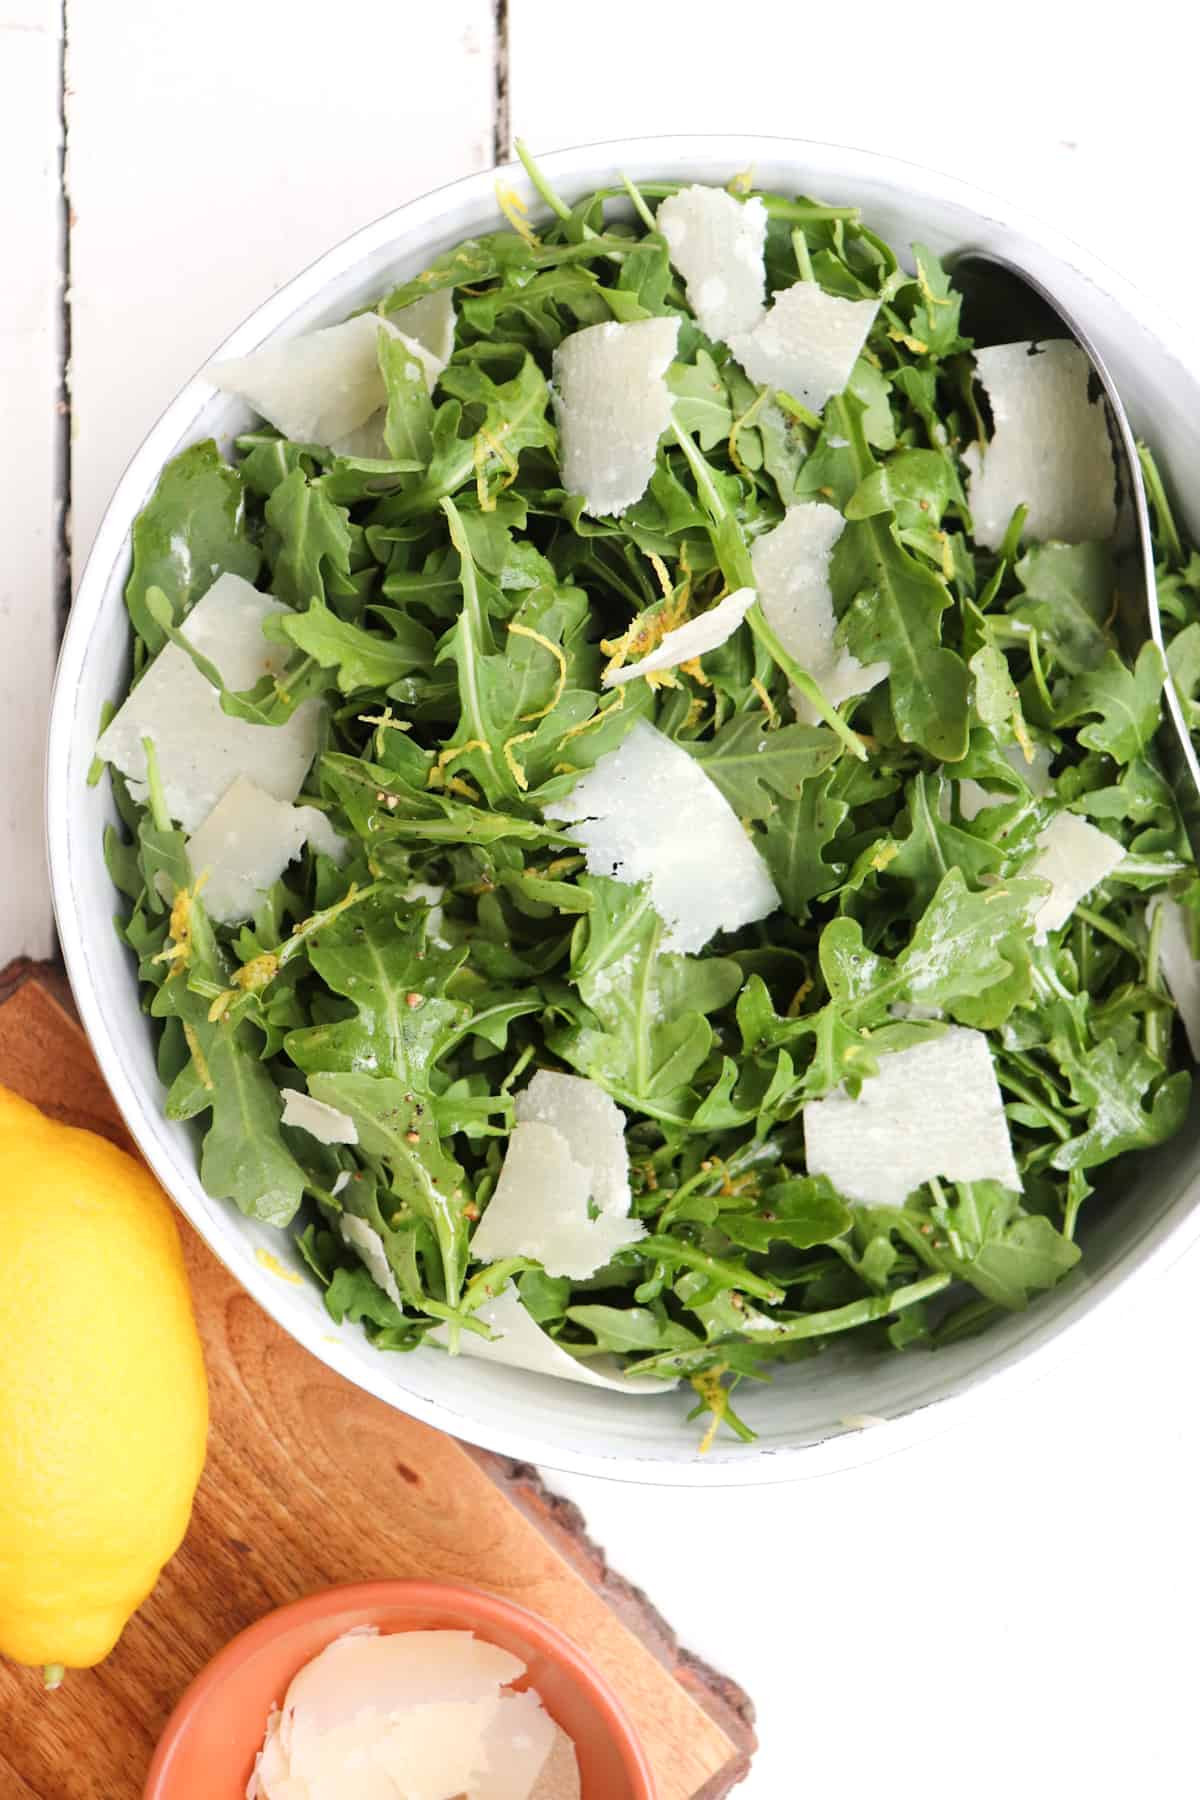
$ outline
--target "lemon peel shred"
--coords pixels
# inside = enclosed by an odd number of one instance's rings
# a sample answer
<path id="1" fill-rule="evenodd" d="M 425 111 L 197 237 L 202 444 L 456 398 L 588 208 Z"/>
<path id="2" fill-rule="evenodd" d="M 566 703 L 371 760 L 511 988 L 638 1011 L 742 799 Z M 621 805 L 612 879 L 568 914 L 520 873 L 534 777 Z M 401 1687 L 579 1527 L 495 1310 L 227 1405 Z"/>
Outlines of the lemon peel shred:
<path id="1" fill-rule="evenodd" d="M 480 739 L 472 739 L 457 747 L 443 750 L 428 773 L 426 785 L 431 788 L 450 785 L 444 773 L 449 765 L 460 757 L 475 751 L 483 752 L 489 763 L 493 763 L 493 750 L 490 744 Z"/>
<path id="2" fill-rule="evenodd" d="M 182 1024 L 184 1036 L 194 1064 L 198 1080 L 206 1091 L 212 1091 L 214 1086 L 213 1080 L 195 1028 L 189 1021 L 183 1019 Z"/>
<path id="3" fill-rule="evenodd" d="M 514 746 L 522 742 L 532 739 L 535 735 L 531 730 L 514 736 L 504 742 L 502 750 L 505 761 L 519 789 L 523 792 L 528 790 L 528 777 L 516 757 Z"/>
<path id="4" fill-rule="evenodd" d="M 497 180 L 495 184 L 495 193 L 498 206 L 514 231 L 531 247 L 539 247 L 540 241 L 529 222 L 528 215 L 530 209 L 513 188 Z"/>
<path id="5" fill-rule="evenodd" d="M 617 690 L 617 699 L 609 707 L 600 708 L 588 719 L 570 728 L 563 733 L 562 742 L 581 734 L 600 723 L 612 713 L 619 710 L 624 706 L 626 689 L 622 687 Z M 559 764 L 557 769 L 572 773 L 576 772 L 571 765 Z"/>
<path id="6" fill-rule="evenodd" d="M 531 723 L 545 717 L 555 709 L 561 699 L 567 681 L 568 671 L 566 656 L 561 647 L 543 634 L 517 622 L 510 621 L 507 628 L 510 633 L 527 638 L 542 647 L 556 659 L 559 671 L 555 690 L 552 699 L 541 709 L 521 716 L 521 723 Z"/>
<path id="7" fill-rule="evenodd" d="M 768 717 L 768 729 L 775 729 L 779 723 L 779 714 L 767 690 L 761 680 L 756 676 L 751 678 L 751 686 L 760 701 Z"/>
<path id="8" fill-rule="evenodd" d="M 153 959 L 154 963 L 171 963 L 171 975 L 188 966 L 191 954 L 192 906 L 205 884 L 208 875 L 205 870 L 192 886 L 179 888 L 172 904 L 168 927 L 169 942 Z"/>
<path id="9" fill-rule="evenodd" d="M 699 1444 L 699 1455 L 705 1455 L 711 1450 L 718 1430 L 728 1411 L 729 1399 L 728 1391 L 722 1384 L 722 1377 L 727 1371 L 727 1365 L 722 1363 L 691 1377 L 691 1384 L 702 1402 L 710 1410 L 711 1420 Z"/>

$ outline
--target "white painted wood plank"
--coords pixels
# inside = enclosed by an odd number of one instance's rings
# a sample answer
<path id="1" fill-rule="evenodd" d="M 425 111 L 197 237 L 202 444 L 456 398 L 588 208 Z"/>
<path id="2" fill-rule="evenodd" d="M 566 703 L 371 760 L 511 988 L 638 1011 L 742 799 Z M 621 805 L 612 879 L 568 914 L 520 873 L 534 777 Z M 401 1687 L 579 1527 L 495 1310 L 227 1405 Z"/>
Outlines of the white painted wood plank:
<path id="1" fill-rule="evenodd" d="M 247 312 L 327 247 L 403 200 L 493 161 L 493 10 L 490 0 L 449 0 L 436 7 L 396 5 L 395 0 L 215 0 L 188 7 L 138 0 L 112 5 L 68 0 L 68 175 L 72 210 L 72 537 L 78 574 L 109 494 L 130 454 L 169 399 Z"/>
<path id="2" fill-rule="evenodd" d="M 1200 274 L 1200 241 L 1187 226 L 1194 167 L 1196 17 L 1170 0 L 1142 0 L 1135 14 L 1016 0 L 1000 9 L 967 5 L 921 27 L 883 0 L 811 9 L 787 0 L 761 0 L 740 9 L 725 0 L 690 0 L 686 9 L 631 0 L 604 0 L 576 53 L 564 39 L 560 0 L 509 0 L 510 106 L 513 130 L 536 152 L 625 136 L 675 132 L 757 132 L 854 145 L 943 169 L 992 189 L 1058 225 L 1188 319 Z"/>
<path id="3" fill-rule="evenodd" d="M 45 729 L 57 638 L 59 571 L 60 324 L 61 320 L 60 51 L 58 6 L 51 0 L 0 0 L 0 166 L 4 171 L 5 278 L 0 284 L 0 392 L 4 398 L 4 424 L 0 439 L 0 478 L 6 536 L 0 563 L 0 754 L 5 778 L 0 786 L 0 849 L 5 877 L 0 892 L 0 966 L 16 955 L 48 956 L 54 943 L 42 831 L 42 772 Z"/>

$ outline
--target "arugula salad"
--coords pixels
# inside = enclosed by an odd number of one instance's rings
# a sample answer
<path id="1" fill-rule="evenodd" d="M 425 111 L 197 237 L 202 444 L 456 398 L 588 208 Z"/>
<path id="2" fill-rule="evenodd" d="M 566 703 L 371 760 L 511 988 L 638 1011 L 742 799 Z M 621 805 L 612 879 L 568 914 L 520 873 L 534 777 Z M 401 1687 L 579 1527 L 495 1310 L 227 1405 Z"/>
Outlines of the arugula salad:
<path id="1" fill-rule="evenodd" d="M 108 831 L 106 853 L 157 1040 L 167 1115 L 198 1122 L 203 1186 L 294 1238 L 334 1320 L 358 1320 L 379 1350 L 475 1354 L 640 1394 L 691 1381 L 699 1410 L 746 1436 L 732 1392 L 851 1333 L 881 1352 L 936 1348 L 1029 1301 L 1075 1267 L 1081 1214 L 1108 1163 L 1159 1144 L 1183 1124 L 1200 1035 L 1200 882 L 1154 743 L 1166 675 L 1158 649 L 1121 636 L 1121 518 L 1104 415 L 1074 345 L 972 347 L 950 275 L 920 244 L 904 265 L 853 208 L 752 189 L 625 183 L 568 207 L 527 162 L 547 222 L 498 189 L 506 227 L 461 244 L 362 314 L 210 370 L 263 420 L 228 456 L 208 440 L 172 460 L 133 529 L 131 691 L 103 722 L 93 780 L 108 763 L 123 828 Z M 1173 678 L 1200 725 L 1200 558 L 1182 538 L 1147 453 Z"/>

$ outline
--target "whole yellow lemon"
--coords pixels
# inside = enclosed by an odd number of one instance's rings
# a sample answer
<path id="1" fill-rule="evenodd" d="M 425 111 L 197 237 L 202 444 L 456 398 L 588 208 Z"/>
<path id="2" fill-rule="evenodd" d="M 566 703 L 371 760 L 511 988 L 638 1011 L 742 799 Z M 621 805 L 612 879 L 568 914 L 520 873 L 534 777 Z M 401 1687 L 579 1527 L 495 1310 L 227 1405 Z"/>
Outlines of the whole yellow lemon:
<path id="1" fill-rule="evenodd" d="M 0 1086 L 0 1653 L 22 1663 L 86 1667 L 103 1660 L 183 1539 L 204 1460 L 208 1417 L 206 1377 L 176 1225 L 163 1192 L 143 1165 L 93 1133 L 58 1124 Z"/>

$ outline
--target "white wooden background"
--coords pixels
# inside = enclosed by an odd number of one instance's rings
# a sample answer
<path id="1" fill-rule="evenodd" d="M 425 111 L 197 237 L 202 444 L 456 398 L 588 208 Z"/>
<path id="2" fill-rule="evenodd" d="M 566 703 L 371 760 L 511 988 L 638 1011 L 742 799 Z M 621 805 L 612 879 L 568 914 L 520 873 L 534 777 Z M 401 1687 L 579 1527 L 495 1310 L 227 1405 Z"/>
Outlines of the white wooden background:
<path id="1" fill-rule="evenodd" d="M 1052 216 L 1187 317 L 1200 281 L 1200 237 L 1194 223 L 1196 29 L 1190 9 L 1148 0 L 1131 10 L 1012 0 L 1002 7 L 772 4 L 447 0 L 428 6 L 393 0 L 65 0 L 45 0 L 0 0 L 0 521 L 0 868 L 0 960 L 53 945 L 39 824 L 42 739 L 58 617 L 122 464 L 170 396 L 250 307 L 332 242 L 393 205 L 506 153 L 512 131 L 538 149 L 654 131 L 721 129 L 826 137 L 952 168 Z M 762 1741 L 747 1800 L 822 1794 L 913 1800 L 932 1794 L 1185 1798 L 1200 1792 L 1194 1737 L 1200 1452 L 1193 1311 L 1200 1256 L 1138 1295 L 1088 1355 L 932 1444 L 849 1474 L 763 1492 L 686 1494 L 563 1480 L 617 1566 L 644 1585 L 691 1646 L 739 1677 L 758 1701 Z"/>

